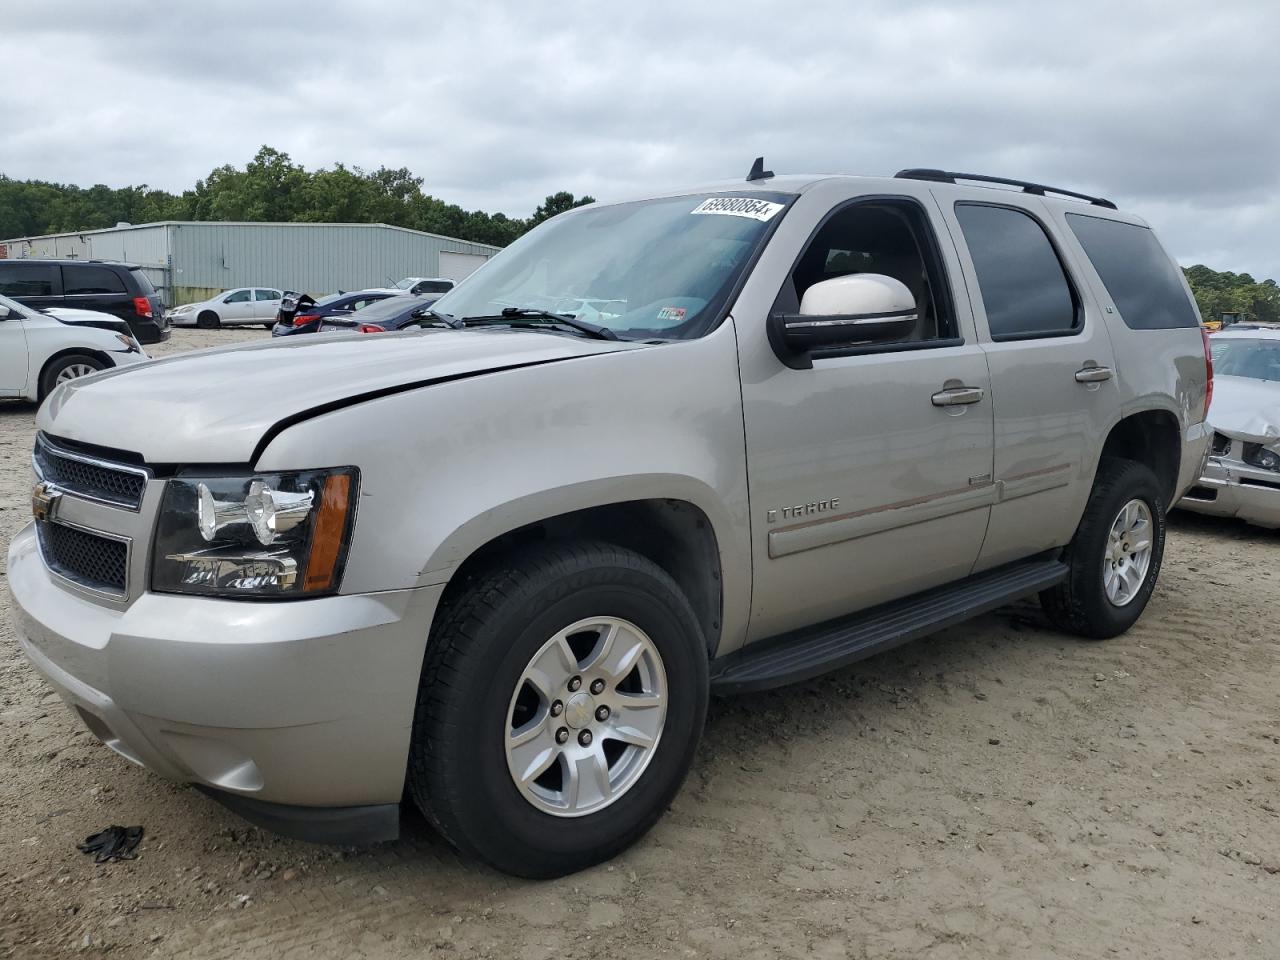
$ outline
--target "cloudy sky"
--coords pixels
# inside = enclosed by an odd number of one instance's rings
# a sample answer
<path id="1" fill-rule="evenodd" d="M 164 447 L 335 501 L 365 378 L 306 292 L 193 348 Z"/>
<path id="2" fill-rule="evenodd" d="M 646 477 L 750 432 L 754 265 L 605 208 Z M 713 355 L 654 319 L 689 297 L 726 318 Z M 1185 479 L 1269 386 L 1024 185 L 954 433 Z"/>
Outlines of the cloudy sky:
<path id="1" fill-rule="evenodd" d="M 219 164 L 242 165 L 266 142 L 306 165 L 408 166 L 433 195 L 464 206 L 525 216 L 549 193 L 561 189 L 608 198 L 742 174 L 761 152 L 775 171 L 886 174 L 906 166 L 935 166 L 1042 181 L 1105 195 L 1152 221 L 1180 261 L 1280 278 L 1280 5 L 1273 0 L 994 2 L 684 0 L 680 3 L 309 0 L 305 3 L 223 0 L 215 4 L 67 1 L 4 5 L 4 81 L 0 86 L 0 171 L 11 177 L 184 189 Z"/>

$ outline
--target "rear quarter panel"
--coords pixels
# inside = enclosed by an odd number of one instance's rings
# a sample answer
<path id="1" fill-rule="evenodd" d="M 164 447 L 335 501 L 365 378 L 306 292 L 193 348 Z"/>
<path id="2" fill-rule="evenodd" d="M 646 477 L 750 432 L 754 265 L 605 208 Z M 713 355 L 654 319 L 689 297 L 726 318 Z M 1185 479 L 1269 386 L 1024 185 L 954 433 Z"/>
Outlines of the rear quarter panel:
<path id="1" fill-rule="evenodd" d="M 1067 212 L 1083 212 L 1091 216 L 1146 226 L 1140 219 L 1102 208 L 1075 210 L 1063 204 L 1048 204 L 1056 229 L 1079 274 L 1089 286 L 1089 292 L 1101 308 L 1113 347 L 1120 399 L 1116 420 L 1144 411 L 1165 410 L 1177 418 L 1182 448 L 1174 503 L 1199 478 L 1211 432 L 1203 417 L 1207 383 L 1202 336 L 1199 326 L 1162 329 L 1131 329 L 1123 320 L 1116 305 L 1066 218 Z M 1182 287 L 1197 320 L 1200 314 L 1180 268 L 1174 263 Z"/>

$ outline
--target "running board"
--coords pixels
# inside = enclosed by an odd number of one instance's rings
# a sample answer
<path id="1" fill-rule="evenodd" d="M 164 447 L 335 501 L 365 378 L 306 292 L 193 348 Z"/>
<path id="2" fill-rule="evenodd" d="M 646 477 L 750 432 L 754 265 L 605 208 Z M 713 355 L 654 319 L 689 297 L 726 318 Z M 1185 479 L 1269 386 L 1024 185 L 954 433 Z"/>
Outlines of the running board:
<path id="1" fill-rule="evenodd" d="M 1021 598 L 1057 585 L 1068 576 L 1068 566 L 1054 556 L 1042 555 L 1005 566 L 846 617 L 798 630 L 750 645 L 711 664 L 712 692 L 724 694 L 761 690 L 803 681 L 973 618 Z"/>

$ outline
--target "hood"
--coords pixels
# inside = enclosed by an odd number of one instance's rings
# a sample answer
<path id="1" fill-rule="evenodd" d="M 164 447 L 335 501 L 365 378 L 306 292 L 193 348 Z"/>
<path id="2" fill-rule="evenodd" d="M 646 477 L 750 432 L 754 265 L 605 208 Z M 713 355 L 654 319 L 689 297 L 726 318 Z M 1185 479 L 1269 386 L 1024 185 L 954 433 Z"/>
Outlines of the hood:
<path id="1" fill-rule="evenodd" d="M 1280 382 L 1268 381 L 1240 377 L 1219 375 L 1214 377 L 1214 391 L 1208 419 L 1212 427 L 1217 431 L 1234 438 L 1273 446 L 1280 438 Z"/>
<path id="2" fill-rule="evenodd" d="M 356 334 L 289 338 L 179 355 L 66 383 L 39 409 L 38 427 L 56 437 L 139 454 L 150 464 L 250 463 L 263 436 L 282 421 L 296 422 L 310 415 L 395 392 L 512 368 L 574 359 L 644 347 L 641 343 L 579 339 L 554 333 L 475 329 L 464 331 L 435 330 L 373 336 Z"/>
<path id="3" fill-rule="evenodd" d="M 39 311 L 62 323 L 74 326 L 85 326 L 104 329 L 133 336 L 127 322 L 111 314 L 101 312 L 69 308 L 49 307 Z"/>

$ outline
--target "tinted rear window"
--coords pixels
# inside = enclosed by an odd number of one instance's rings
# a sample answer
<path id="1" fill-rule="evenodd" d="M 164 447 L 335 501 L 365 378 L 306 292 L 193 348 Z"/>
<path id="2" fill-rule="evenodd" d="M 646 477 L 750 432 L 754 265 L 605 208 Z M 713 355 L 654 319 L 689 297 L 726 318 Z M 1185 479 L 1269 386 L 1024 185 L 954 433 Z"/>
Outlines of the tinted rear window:
<path id="1" fill-rule="evenodd" d="M 1162 248 L 1151 230 L 1142 226 L 1078 214 L 1067 214 L 1067 221 L 1088 256 L 1125 324 L 1132 329 L 1161 329 L 1198 326 L 1198 317 L 1183 286 L 1176 266 Z"/>
<path id="2" fill-rule="evenodd" d="M 415 291 L 422 293 L 445 293 L 452 289 L 454 283 L 447 281 L 424 281 L 414 286 Z"/>
<path id="3" fill-rule="evenodd" d="M 148 276 L 140 269 L 134 269 L 130 271 L 132 277 L 138 288 L 141 295 L 150 296 L 156 293 L 154 286 Z"/>
<path id="4" fill-rule="evenodd" d="M 9 262 L 0 266 L 0 294 L 15 297 L 49 296 L 54 295 L 57 267 L 48 265 L 34 265 Z"/>
<path id="5" fill-rule="evenodd" d="M 122 294 L 126 292 L 123 281 L 113 270 L 106 267 L 87 265 L 65 265 L 62 267 L 64 295 L 107 294 Z"/>
<path id="6" fill-rule="evenodd" d="M 362 321 L 382 320 L 394 317 L 400 314 L 409 312 L 425 305 L 426 301 L 415 296 L 396 296 L 374 302 L 355 311 L 356 318 Z"/>
<path id="7" fill-rule="evenodd" d="M 992 340 L 1002 340 L 1068 335 L 1079 330 L 1079 315 L 1074 295 L 1057 254 L 1042 226 L 1028 214 L 1013 208 L 957 202 L 955 211 L 974 265 Z"/>

